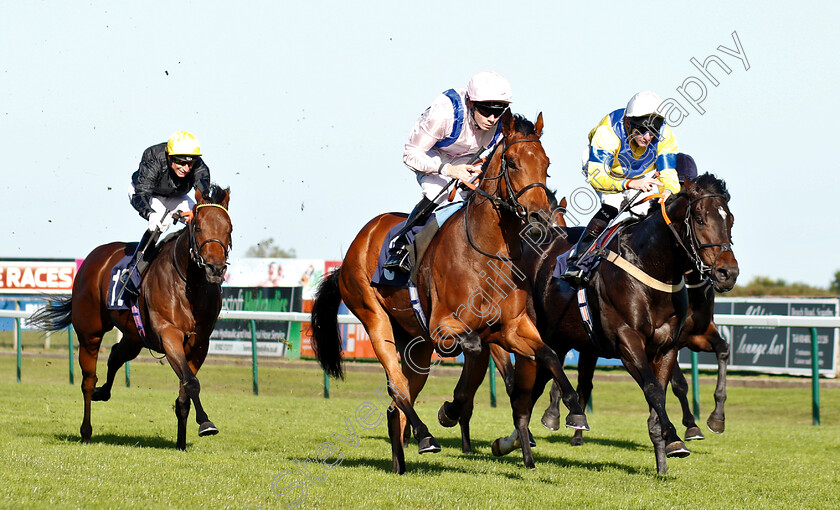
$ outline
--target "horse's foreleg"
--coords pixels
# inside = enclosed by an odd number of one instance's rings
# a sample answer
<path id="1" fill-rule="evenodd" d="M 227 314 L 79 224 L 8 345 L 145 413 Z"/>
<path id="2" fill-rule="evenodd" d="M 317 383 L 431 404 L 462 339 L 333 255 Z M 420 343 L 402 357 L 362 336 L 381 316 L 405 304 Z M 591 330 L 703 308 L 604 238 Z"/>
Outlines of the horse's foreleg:
<path id="1" fill-rule="evenodd" d="M 690 453 L 676 431 L 669 419 L 665 407 L 665 388 L 670 378 L 671 372 L 676 361 L 677 350 L 673 348 L 657 356 L 651 365 L 641 347 L 642 343 L 640 338 L 629 338 L 633 335 L 638 335 L 637 331 L 628 329 L 619 333 L 622 337 L 622 361 L 630 374 L 635 379 L 642 389 L 648 404 L 657 415 L 659 428 L 656 432 L 649 429 L 652 439 L 655 433 L 664 439 L 666 456 L 686 457 Z M 658 472 L 663 473 L 659 465 Z M 657 443 L 654 441 L 655 448 Z"/>
<path id="2" fill-rule="evenodd" d="M 688 388 L 688 383 L 679 365 L 675 365 L 671 377 L 671 381 L 672 391 L 679 401 L 682 412 L 682 422 L 686 429 L 685 440 L 701 440 L 705 438 L 697 426 L 687 398 Z"/>
<path id="3" fill-rule="evenodd" d="M 464 349 L 464 364 L 460 377 L 453 394 L 453 401 L 444 403 L 439 410 L 438 415 L 439 422 L 444 426 L 450 427 L 460 423 L 462 443 L 462 452 L 467 453 L 472 453 L 469 425 L 473 410 L 475 393 L 485 377 L 489 363 L 490 350 L 489 346 L 485 346 L 477 352 L 473 349 Z"/>
<path id="4" fill-rule="evenodd" d="M 713 346 L 716 355 L 718 366 L 717 382 L 714 395 L 715 401 L 715 408 L 707 420 L 708 427 L 715 433 L 723 433 L 725 428 L 725 418 L 724 405 L 727 397 L 726 388 L 727 367 L 730 353 L 729 346 L 727 342 L 719 333 L 714 323 L 711 323 L 708 331 L 706 337 Z"/>
<path id="5" fill-rule="evenodd" d="M 177 422 L 177 435 L 176 448 L 180 450 L 186 450 L 186 442 L 187 422 L 190 411 L 190 398 L 183 384 L 180 384 L 179 395 L 175 402 L 175 411 Z"/>
<path id="6" fill-rule="evenodd" d="M 96 367 L 101 337 L 90 337 L 84 338 L 80 336 L 79 364 L 83 374 L 81 388 L 83 394 L 84 408 L 84 412 L 82 424 L 80 428 L 80 434 L 83 442 L 89 443 L 92 435 L 91 416 L 91 406 L 92 396 L 97 382 Z"/>
<path id="7" fill-rule="evenodd" d="M 535 325 L 526 316 L 517 322 L 514 335 L 505 335 L 506 344 L 502 346 L 510 351 L 538 362 L 548 369 L 560 386 L 562 394 L 562 401 L 570 412 L 566 419 L 566 426 L 570 428 L 590 430 L 583 409 L 580 405 L 579 398 L 564 371 L 563 364 L 556 353 L 543 342 Z"/>
<path id="8" fill-rule="evenodd" d="M 587 349 L 580 352 L 578 367 L 578 385 L 577 390 L 581 407 L 585 409 L 587 404 L 590 400 L 592 394 L 594 373 L 598 357 L 593 350 Z M 570 442 L 572 446 L 582 446 L 584 442 L 581 428 L 575 431 Z"/>
<path id="9" fill-rule="evenodd" d="M 665 441 L 663 438 L 661 423 L 657 414 L 651 407 L 648 421 L 649 433 L 650 438 L 654 446 L 655 457 L 657 472 L 662 475 L 667 474 L 668 469 L 667 464 L 666 446 Z"/>
<path id="10" fill-rule="evenodd" d="M 139 353 L 142 349 L 142 345 L 138 342 L 131 342 L 125 338 L 113 346 L 108 359 L 108 366 L 107 376 L 105 384 L 95 389 L 92 396 L 92 400 L 97 401 L 107 401 L 110 399 L 112 386 L 117 372 L 126 362 L 136 358 Z"/>
<path id="11" fill-rule="evenodd" d="M 531 435 L 528 427 L 534 402 L 533 398 L 538 372 L 536 363 L 528 357 L 517 356 L 517 360 L 514 369 L 514 389 L 510 398 L 514 425 L 514 430 L 510 436 L 496 439 L 492 445 L 492 452 L 494 456 L 503 456 L 518 448 L 522 448 L 524 465 L 530 469 L 536 468 L 531 448 Z M 545 378 L 540 383 L 545 384 Z"/>
<path id="12" fill-rule="evenodd" d="M 199 425 L 198 436 L 215 435 L 219 430 L 209 419 L 200 402 L 200 383 L 196 375 L 200 362 L 194 365 L 188 361 L 184 348 L 184 334 L 179 330 L 173 327 L 161 329 L 160 336 L 167 359 L 178 377 L 180 382 L 189 398 L 195 406 L 196 414 L 196 421 Z"/>

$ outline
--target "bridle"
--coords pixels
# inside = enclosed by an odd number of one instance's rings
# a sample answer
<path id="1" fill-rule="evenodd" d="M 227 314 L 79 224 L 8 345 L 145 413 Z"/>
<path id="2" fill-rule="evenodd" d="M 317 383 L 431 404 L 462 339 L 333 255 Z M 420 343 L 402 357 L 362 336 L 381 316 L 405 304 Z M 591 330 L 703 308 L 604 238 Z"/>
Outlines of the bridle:
<path id="1" fill-rule="evenodd" d="M 678 242 L 701 275 L 712 278 L 712 273 L 720 256 L 725 252 L 732 252 L 731 241 L 723 243 L 701 243 L 697 237 L 696 232 L 696 227 L 692 212 L 692 206 L 699 201 L 708 198 L 720 197 L 726 199 L 728 195 L 719 193 L 709 193 L 696 198 L 689 201 L 683 222 L 686 228 L 686 236 L 688 239 L 688 246 L 684 243 L 682 238 L 674 227 L 672 222 L 666 213 L 664 201 L 660 201 L 661 209 L 664 220 Z M 719 247 L 720 249 L 712 265 L 705 264 L 699 254 L 700 249 Z M 643 201 L 655 198 L 663 198 L 661 194 L 647 196 Z"/>
<path id="2" fill-rule="evenodd" d="M 207 239 L 199 244 L 197 240 L 196 229 L 196 223 L 199 209 L 206 207 L 215 207 L 221 209 L 229 216 L 227 209 L 223 206 L 219 204 L 209 203 L 195 205 L 195 214 L 192 220 L 188 225 L 188 234 L 190 246 L 189 245 L 190 260 L 200 269 L 204 269 L 207 264 L 200 252 L 206 244 L 215 242 L 221 245 L 224 251 L 225 257 L 225 266 L 226 268 L 229 255 L 230 246 L 216 238 Z M 177 244 L 181 236 L 176 239 L 176 249 L 173 250 L 173 263 L 180 278 L 186 282 L 187 278 L 181 271 L 176 261 Z"/>
<path id="3" fill-rule="evenodd" d="M 468 198 L 468 202 L 478 195 L 486 199 L 498 208 L 514 213 L 523 223 L 527 216 L 527 209 L 519 202 L 519 198 L 526 192 L 533 188 L 542 188 L 551 202 L 553 194 L 545 184 L 536 182 L 526 186 L 517 192 L 512 184 L 506 156 L 507 149 L 518 143 L 531 142 L 540 142 L 539 138 L 522 138 L 508 143 L 505 137 L 501 145 L 502 149 L 499 175 L 492 177 L 485 177 L 484 180 L 491 181 L 503 179 L 508 189 L 508 197 L 504 199 L 491 194 L 478 187 L 474 190 L 474 194 Z M 494 259 L 507 262 L 515 259 L 489 253 L 478 247 L 472 237 L 469 226 L 469 203 L 465 213 L 465 226 L 467 237 L 471 247 L 483 255 Z M 492 161 L 492 157 L 487 161 Z"/>

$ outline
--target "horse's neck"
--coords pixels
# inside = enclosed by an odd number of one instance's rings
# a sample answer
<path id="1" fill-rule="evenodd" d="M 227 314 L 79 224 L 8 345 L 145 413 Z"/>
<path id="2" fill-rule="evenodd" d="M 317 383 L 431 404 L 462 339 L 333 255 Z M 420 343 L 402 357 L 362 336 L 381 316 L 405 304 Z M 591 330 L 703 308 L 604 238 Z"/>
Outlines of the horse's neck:
<path id="1" fill-rule="evenodd" d="M 675 283 L 681 280 L 685 272 L 693 267 L 690 262 L 686 253 L 661 215 L 654 213 L 639 223 L 630 227 L 620 241 L 630 252 L 624 256 L 637 259 L 631 261 L 653 277 Z M 667 208 L 667 213 L 678 235 L 683 236 L 684 225 L 681 220 L 685 215 L 686 204 L 683 199 L 673 200 Z"/>
<path id="2" fill-rule="evenodd" d="M 476 196 L 466 207 L 470 208 L 468 212 L 470 235 L 473 241 L 484 250 L 500 256 L 518 258 L 521 254 L 521 247 L 519 233 L 520 220 L 514 215 L 497 207 L 487 198 Z"/>

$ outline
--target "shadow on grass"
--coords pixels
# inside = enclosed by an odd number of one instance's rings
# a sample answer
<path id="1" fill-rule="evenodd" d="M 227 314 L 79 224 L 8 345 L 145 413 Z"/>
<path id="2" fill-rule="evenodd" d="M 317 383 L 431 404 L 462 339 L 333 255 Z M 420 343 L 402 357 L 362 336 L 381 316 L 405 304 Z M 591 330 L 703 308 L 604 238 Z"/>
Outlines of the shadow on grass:
<path id="1" fill-rule="evenodd" d="M 598 445 L 634 451 L 643 450 L 648 450 L 652 449 L 652 443 L 641 443 L 634 441 L 619 439 L 588 437 L 584 435 L 584 448 L 588 445 Z M 550 444 L 564 444 L 571 447 L 570 442 L 573 435 L 556 433 L 544 438 L 539 438 L 538 442 L 545 441 Z"/>
<path id="2" fill-rule="evenodd" d="M 105 444 L 117 446 L 129 446 L 145 448 L 153 448 L 171 450 L 175 450 L 176 446 L 176 442 L 162 437 L 156 436 L 121 435 L 109 434 L 94 434 L 91 439 L 90 444 Z M 73 443 L 81 443 L 81 439 L 79 435 L 57 434 L 52 436 L 59 441 Z M 186 448 L 189 450 L 189 442 Z"/>
<path id="3" fill-rule="evenodd" d="M 491 442 L 479 440 L 471 440 L 473 453 L 463 453 L 461 440 L 457 438 L 437 438 L 444 451 L 457 452 L 466 463 L 471 459 L 486 459 L 521 468 L 523 472 L 528 472 L 524 465 L 521 449 L 516 450 L 505 456 L 498 457 L 492 456 Z M 539 443 L 545 439 L 540 437 L 537 448 L 532 450 L 537 468 L 544 467 L 567 467 L 594 471 L 617 470 L 636 475 L 655 475 L 655 471 L 635 467 L 615 462 L 599 462 L 572 460 L 561 457 L 545 457 L 539 450 Z M 352 465 L 352 463 L 376 467 L 391 471 L 390 448 L 382 450 L 383 460 L 365 459 L 345 460 L 343 465 Z M 595 438 L 590 442 L 610 446 L 617 446 L 633 450 L 649 450 L 653 454 L 652 447 L 648 448 L 638 443 L 630 441 L 615 441 Z M 430 472 L 449 472 L 453 470 L 449 465 L 424 463 L 420 469 L 426 469 Z M 416 451 L 416 442 L 411 439 L 405 449 L 407 455 L 412 448 Z M 367 439 L 378 439 L 390 447 L 390 440 L 386 437 L 371 437 Z M 523 475 L 507 474 L 498 473 L 513 479 L 521 479 Z M 406 458 L 406 468 L 408 472 L 412 472 L 411 461 Z M 425 454 L 418 460 L 434 459 L 433 455 Z M 475 474 L 475 471 L 456 469 L 455 471 L 462 472 L 466 474 Z"/>

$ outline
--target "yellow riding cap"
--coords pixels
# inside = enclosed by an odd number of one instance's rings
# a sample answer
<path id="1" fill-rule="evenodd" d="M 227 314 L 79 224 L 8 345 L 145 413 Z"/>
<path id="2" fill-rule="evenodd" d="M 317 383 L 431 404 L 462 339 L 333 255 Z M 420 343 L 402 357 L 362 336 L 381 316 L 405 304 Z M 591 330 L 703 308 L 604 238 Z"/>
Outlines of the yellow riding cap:
<path id="1" fill-rule="evenodd" d="M 186 131 L 177 131 L 172 134 L 168 140 L 166 150 L 168 155 L 202 156 L 199 142 L 195 135 Z"/>

